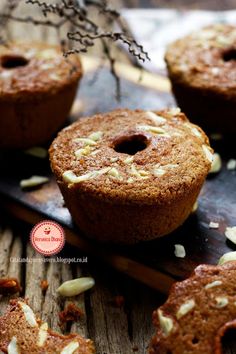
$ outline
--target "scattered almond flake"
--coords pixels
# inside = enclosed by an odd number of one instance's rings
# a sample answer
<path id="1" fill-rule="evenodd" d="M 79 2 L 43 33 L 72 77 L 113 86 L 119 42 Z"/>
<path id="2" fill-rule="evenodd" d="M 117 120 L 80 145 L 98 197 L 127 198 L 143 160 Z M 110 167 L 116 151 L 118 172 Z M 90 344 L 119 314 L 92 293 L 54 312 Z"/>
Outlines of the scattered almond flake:
<path id="1" fill-rule="evenodd" d="M 19 301 L 19 304 L 24 313 L 26 320 L 32 328 L 33 327 L 38 326 L 35 316 L 35 315 L 32 310 L 28 305 L 23 302 Z"/>
<path id="2" fill-rule="evenodd" d="M 155 167 L 153 171 L 154 176 L 158 177 L 160 176 L 164 176 L 162 175 L 166 174 L 167 171 L 161 167 Z"/>
<path id="3" fill-rule="evenodd" d="M 110 160 L 112 163 L 116 162 L 120 159 L 117 157 L 111 157 Z"/>
<path id="4" fill-rule="evenodd" d="M 209 226 L 210 229 L 218 229 L 219 227 L 219 223 L 217 222 L 210 221 Z"/>
<path id="5" fill-rule="evenodd" d="M 210 133 L 210 138 L 215 141 L 218 141 L 223 139 L 223 137 L 221 133 L 212 133 L 211 135 Z"/>
<path id="6" fill-rule="evenodd" d="M 75 142 L 80 142 L 84 143 L 85 147 L 87 145 L 96 145 L 96 142 L 94 140 L 87 138 L 76 138 L 72 140 Z"/>
<path id="7" fill-rule="evenodd" d="M 58 55 L 57 51 L 51 48 L 50 48 L 39 52 L 38 55 L 40 57 L 43 59 L 51 59 L 57 57 Z"/>
<path id="8" fill-rule="evenodd" d="M 54 68 L 54 63 L 46 62 L 48 63 L 45 63 L 41 64 L 40 69 L 45 70 L 51 69 Z"/>
<path id="9" fill-rule="evenodd" d="M 12 77 L 12 72 L 8 70 L 5 70 L 0 73 L 0 78 L 6 80 L 7 80 Z"/>
<path id="10" fill-rule="evenodd" d="M 146 110 L 145 115 L 155 123 L 157 124 L 161 124 L 166 122 L 166 118 L 162 117 L 163 116 L 158 115 L 155 113 L 151 111 L 147 111 Z"/>
<path id="11" fill-rule="evenodd" d="M 196 136 L 201 138 L 202 136 L 201 132 L 195 127 L 191 128 L 192 133 Z"/>
<path id="12" fill-rule="evenodd" d="M 72 354 L 76 351 L 75 350 L 79 348 L 79 344 L 76 340 L 76 343 L 75 341 L 70 343 L 59 353 L 62 354 Z"/>
<path id="13" fill-rule="evenodd" d="M 217 67 L 212 67 L 211 69 L 211 73 L 215 76 L 219 75 L 220 71 L 221 70 Z"/>
<path id="14" fill-rule="evenodd" d="M 168 109 L 168 113 L 173 116 L 175 116 L 179 114 L 180 112 L 181 114 L 181 111 L 179 107 L 175 107 Z"/>
<path id="15" fill-rule="evenodd" d="M 235 244 L 236 244 L 236 226 L 232 227 L 227 227 L 225 233 L 225 235 L 227 238 L 228 239 Z"/>
<path id="16" fill-rule="evenodd" d="M 101 131 L 96 131 L 98 132 L 94 132 L 89 135 L 88 138 L 96 142 L 97 141 L 101 139 L 103 135 L 103 132 Z"/>
<path id="17" fill-rule="evenodd" d="M 207 284 L 206 286 L 205 284 L 205 289 L 210 289 L 214 287 L 222 285 L 222 281 L 218 280 L 216 280 L 212 282 Z"/>
<path id="18" fill-rule="evenodd" d="M 88 145 L 83 148 L 79 149 L 75 151 L 75 155 L 77 158 L 81 158 L 80 157 L 89 155 L 91 152 L 91 147 L 92 146 Z"/>
<path id="19" fill-rule="evenodd" d="M 169 135 L 168 136 L 170 135 L 165 133 L 167 132 L 163 129 L 159 127 L 148 125 L 138 125 L 137 128 L 141 130 L 142 130 L 156 134 L 162 134 L 160 135 L 164 134 L 165 136 Z"/>
<path id="20" fill-rule="evenodd" d="M 42 159 L 46 158 L 48 154 L 47 149 L 37 146 L 30 148 L 24 151 L 24 153 L 35 157 L 42 158 Z"/>
<path id="21" fill-rule="evenodd" d="M 173 321 L 170 317 L 164 316 L 161 310 L 159 309 L 157 312 L 160 325 L 161 328 L 165 337 L 166 337 L 170 334 L 173 329 Z"/>
<path id="22" fill-rule="evenodd" d="M 113 167 L 108 171 L 108 175 L 109 175 L 117 179 L 121 180 L 123 179 L 118 170 L 114 167 Z"/>
<path id="23" fill-rule="evenodd" d="M 94 156 L 98 154 L 101 150 L 99 149 L 95 150 L 94 150 L 89 154 L 93 156 Z"/>
<path id="24" fill-rule="evenodd" d="M 61 81 L 61 77 L 57 74 L 55 73 L 50 73 L 49 76 L 50 79 L 56 81 Z"/>
<path id="25" fill-rule="evenodd" d="M 225 297 L 216 297 L 216 307 L 218 308 L 222 308 L 228 305 L 228 299 Z"/>
<path id="26" fill-rule="evenodd" d="M 198 208 L 198 200 L 196 200 L 194 204 L 192 209 L 192 213 L 196 212 Z"/>
<path id="27" fill-rule="evenodd" d="M 227 169 L 230 170 L 235 170 L 236 168 L 236 160 L 234 159 L 230 159 L 227 163 Z"/>
<path id="28" fill-rule="evenodd" d="M 222 255 L 218 262 L 218 265 L 222 265 L 230 261 L 236 261 L 236 251 L 232 252 L 225 253 L 224 255 Z"/>
<path id="29" fill-rule="evenodd" d="M 17 339 L 14 335 L 8 345 L 7 349 L 7 353 L 10 354 L 20 354 L 20 351 L 18 350 Z"/>
<path id="30" fill-rule="evenodd" d="M 221 158 L 219 154 L 218 153 L 214 153 L 213 155 L 213 159 L 210 171 L 208 172 L 211 173 L 217 173 L 221 170 L 222 164 Z"/>
<path id="31" fill-rule="evenodd" d="M 42 324 L 39 329 L 37 344 L 40 347 L 42 347 L 47 339 L 48 333 L 48 325 L 46 322 Z"/>
<path id="32" fill-rule="evenodd" d="M 48 177 L 40 176 L 35 176 L 37 175 L 33 176 L 28 179 L 24 179 L 20 181 L 20 187 L 23 188 L 28 188 L 35 187 L 46 183 L 50 180 L 49 179 Z"/>
<path id="33" fill-rule="evenodd" d="M 75 175 L 73 171 L 65 171 L 62 176 L 64 180 L 64 181 L 69 183 L 74 184 L 89 180 L 95 178 L 104 174 L 108 172 L 111 168 L 109 167 L 94 171 L 91 171 L 83 175 L 77 176 Z"/>
<path id="34" fill-rule="evenodd" d="M 186 256 L 186 252 L 184 246 L 180 244 L 176 244 L 174 245 L 175 249 L 174 253 L 176 257 L 180 258 L 184 258 Z"/>
<path id="35" fill-rule="evenodd" d="M 148 171 L 142 170 L 137 170 L 135 166 L 135 165 L 132 164 L 131 166 L 131 170 L 130 173 L 134 176 L 140 179 L 147 179 L 150 173 Z"/>
<path id="36" fill-rule="evenodd" d="M 134 157 L 132 156 L 127 157 L 125 160 L 122 161 L 126 164 L 129 164 L 133 162 Z"/>
<path id="37" fill-rule="evenodd" d="M 75 296 L 80 294 L 91 288 L 95 285 L 95 280 L 91 277 L 83 277 L 79 278 L 67 281 L 62 284 L 57 290 L 57 292 L 61 295 L 66 297 Z"/>
<path id="38" fill-rule="evenodd" d="M 83 102 L 79 99 L 77 98 L 74 102 L 71 109 L 70 114 L 74 116 L 77 116 L 81 111 L 82 113 L 83 107 Z"/>
<path id="39" fill-rule="evenodd" d="M 127 183 L 133 183 L 134 181 L 135 180 L 131 177 L 130 177 L 127 179 Z"/>
<path id="40" fill-rule="evenodd" d="M 176 314 L 177 319 L 179 319 L 184 316 L 192 310 L 195 306 L 195 301 L 192 299 L 186 302 L 187 303 L 182 304 Z"/>
<path id="41" fill-rule="evenodd" d="M 202 148 L 205 155 L 208 160 L 208 161 L 212 163 L 213 159 L 213 155 L 208 146 L 206 145 L 202 145 Z"/>

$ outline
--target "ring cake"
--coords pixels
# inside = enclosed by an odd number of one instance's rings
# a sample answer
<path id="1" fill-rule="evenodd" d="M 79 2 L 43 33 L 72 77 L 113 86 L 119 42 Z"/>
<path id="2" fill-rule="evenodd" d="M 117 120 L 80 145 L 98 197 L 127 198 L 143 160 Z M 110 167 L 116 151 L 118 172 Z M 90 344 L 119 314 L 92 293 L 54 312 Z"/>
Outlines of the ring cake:
<path id="1" fill-rule="evenodd" d="M 173 91 L 179 106 L 184 111 L 191 121 L 196 122 L 205 129 L 212 132 L 236 133 L 235 117 L 236 105 L 236 27 L 224 24 L 216 24 L 202 29 L 170 44 L 167 50 L 165 57 L 169 74 L 172 84 Z"/>
<path id="2" fill-rule="evenodd" d="M 190 123 L 183 113 L 178 109 L 174 108 L 166 111 L 154 112 L 138 110 L 134 111 L 123 109 L 82 119 L 61 131 L 50 147 L 50 154 L 51 166 L 65 201 L 74 221 L 87 236 L 102 241 L 108 241 L 132 244 L 144 240 L 150 240 L 168 234 L 182 224 L 189 215 L 211 166 L 212 154 L 207 137 L 200 128 Z"/>
<path id="3" fill-rule="evenodd" d="M 0 110 L 1 114 L 0 127 L 0 148 L 26 148 L 31 146 L 38 145 L 48 142 L 63 124 L 65 121 L 69 112 L 77 90 L 78 83 L 82 73 L 81 66 L 79 58 L 75 55 L 65 59 L 62 54 L 60 48 L 44 44 L 28 43 L 13 43 L 7 46 L 0 45 Z"/>

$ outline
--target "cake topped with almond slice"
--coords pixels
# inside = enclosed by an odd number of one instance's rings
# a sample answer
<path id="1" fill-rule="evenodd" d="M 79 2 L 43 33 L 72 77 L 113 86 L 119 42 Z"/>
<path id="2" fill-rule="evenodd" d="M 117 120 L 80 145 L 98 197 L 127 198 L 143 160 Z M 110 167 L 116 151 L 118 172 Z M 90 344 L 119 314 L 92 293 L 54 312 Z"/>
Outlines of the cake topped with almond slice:
<path id="1" fill-rule="evenodd" d="M 43 323 L 38 317 L 36 317 L 33 311 L 29 306 L 26 300 L 18 298 L 18 299 L 11 300 L 5 314 L 0 319 L 0 349 L 1 353 L 16 354 L 27 354 L 31 353 L 40 354 L 91 354 L 95 353 L 94 347 L 92 343 L 89 339 L 86 339 L 77 334 L 71 334 L 64 336 L 49 329 L 47 323 Z"/>
<path id="2" fill-rule="evenodd" d="M 51 166 L 68 207 L 75 221 L 84 232 L 90 236 L 100 233 L 99 239 L 110 239 L 109 234 L 113 236 L 114 241 L 122 239 L 132 243 L 139 239 L 151 239 L 166 234 L 180 225 L 189 214 L 211 165 L 212 153 L 208 139 L 204 133 L 198 126 L 191 124 L 183 113 L 177 108 L 173 108 L 158 112 L 122 109 L 104 114 L 98 114 L 92 117 L 82 119 L 61 131 L 52 144 L 50 150 Z M 93 209 L 97 203 L 97 210 Z"/>
<path id="3" fill-rule="evenodd" d="M 168 299 L 163 306 L 153 312 L 153 321 L 156 328 L 156 332 L 150 344 L 149 354 L 188 354 L 222 354 L 223 352 L 221 340 L 228 330 L 236 328 L 236 298 L 235 289 L 236 265 L 236 261 L 229 261 L 222 265 L 199 265 L 188 279 L 177 283 L 172 286 Z"/>

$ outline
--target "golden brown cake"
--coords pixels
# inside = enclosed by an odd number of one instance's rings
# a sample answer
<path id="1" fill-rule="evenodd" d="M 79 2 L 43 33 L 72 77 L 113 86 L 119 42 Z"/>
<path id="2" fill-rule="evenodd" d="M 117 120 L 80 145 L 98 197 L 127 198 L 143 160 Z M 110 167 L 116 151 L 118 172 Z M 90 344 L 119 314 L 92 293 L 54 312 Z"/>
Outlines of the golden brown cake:
<path id="1" fill-rule="evenodd" d="M 236 107 L 236 27 L 224 24 L 216 24 L 202 29 L 170 44 L 167 50 L 165 57 L 169 74 L 172 84 L 174 94 L 179 105 L 191 121 L 196 122 L 206 130 L 216 132 L 236 133 L 236 119 L 235 115 Z"/>
<path id="2" fill-rule="evenodd" d="M 65 121 L 72 105 L 77 89 L 78 83 L 82 73 L 79 57 L 75 55 L 65 59 L 62 54 L 60 48 L 46 44 L 28 43 L 13 43 L 8 46 L 0 45 L 0 148 L 26 148 L 35 145 L 42 144 L 50 140 Z"/>
<path id="3" fill-rule="evenodd" d="M 0 349 L 1 353 L 16 354 L 32 354 L 30 353 L 39 354 L 94 354 L 95 352 L 92 341 L 84 338 L 77 334 L 71 334 L 64 336 L 49 329 L 47 323 L 43 323 L 34 313 L 28 305 L 26 300 L 20 298 L 18 299 L 11 300 L 6 312 L 0 319 Z"/>
<path id="4" fill-rule="evenodd" d="M 134 111 L 123 109 L 82 119 L 61 131 L 50 147 L 50 154 L 51 166 L 68 208 L 74 221 L 87 236 L 102 241 L 109 241 L 130 244 L 145 240 L 150 240 L 167 234 L 179 227 L 189 215 L 211 165 L 212 153 L 207 137 L 200 128 L 190 123 L 184 114 L 175 108 L 166 111 L 154 112 L 138 110 Z"/>
<path id="5" fill-rule="evenodd" d="M 149 354 L 223 354 L 221 340 L 228 330 L 236 328 L 236 296 L 235 289 L 236 267 L 236 262 L 228 262 L 221 266 L 205 265 L 201 265 L 196 268 L 193 274 L 189 279 L 175 284 L 171 289 L 170 294 L 166 303 L 153 313 L 153 320 L 156 327 L 157 331 L 151 342 Z"/>

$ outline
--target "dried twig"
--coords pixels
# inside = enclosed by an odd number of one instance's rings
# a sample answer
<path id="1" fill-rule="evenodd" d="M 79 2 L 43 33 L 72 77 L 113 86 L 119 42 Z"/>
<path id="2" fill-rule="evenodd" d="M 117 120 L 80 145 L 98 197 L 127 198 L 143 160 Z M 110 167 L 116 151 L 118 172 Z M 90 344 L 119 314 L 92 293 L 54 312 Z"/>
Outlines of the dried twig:
<path id="1" fill-rule="evenodd" d="M 88 51 L 97 41 L 101 41 L 104 52 L 110 63 L 111 72 L 116 80 L 117 92 L 117 96 L 120 97 L 120 82 L 115 70 L 115 61 L 111 54 L 111 46 L 115 43 L 120 43 L 127 46 L 129 53 L 134 57 L 140 61 L 144 61 L 149 58 L 148 54 L 144 49 L 142 45 L 138 44 L 136 40 L 126 33 L 119 18 L 119 14 L 115 9 L 111 8 L 106 0 L 62 0 L 52 3 L 48 3 L 44 1 L 36 0 L 8 0 L 5 8 L 0 15 L 0 40 L 3 39 L 3 33 L 6 27 L 8 21 L 14 21 L 23 23 L 27 23 L 38 26 L 47 26 L 55 29 L 60 37 L 60 30 L 65 24 L 69 24 L 70 29 L 67 33 L 67 43 L 63 40 L 62 44 L 63 52 L 66 57 L 75 53 L 83 53 Z M 36 7 L 41 11 L 43 18 L 39 19 L 33 16 L 20 17 L 14 13 L 20 2 Z M 116 23 L 116 27 L 121 31 L 108 31 L 101 27 L 90 15 L 90 8 L 93 7 L 98 11 L 99 16 L 103 16 L 105 20 L 106 26 Z"/>

